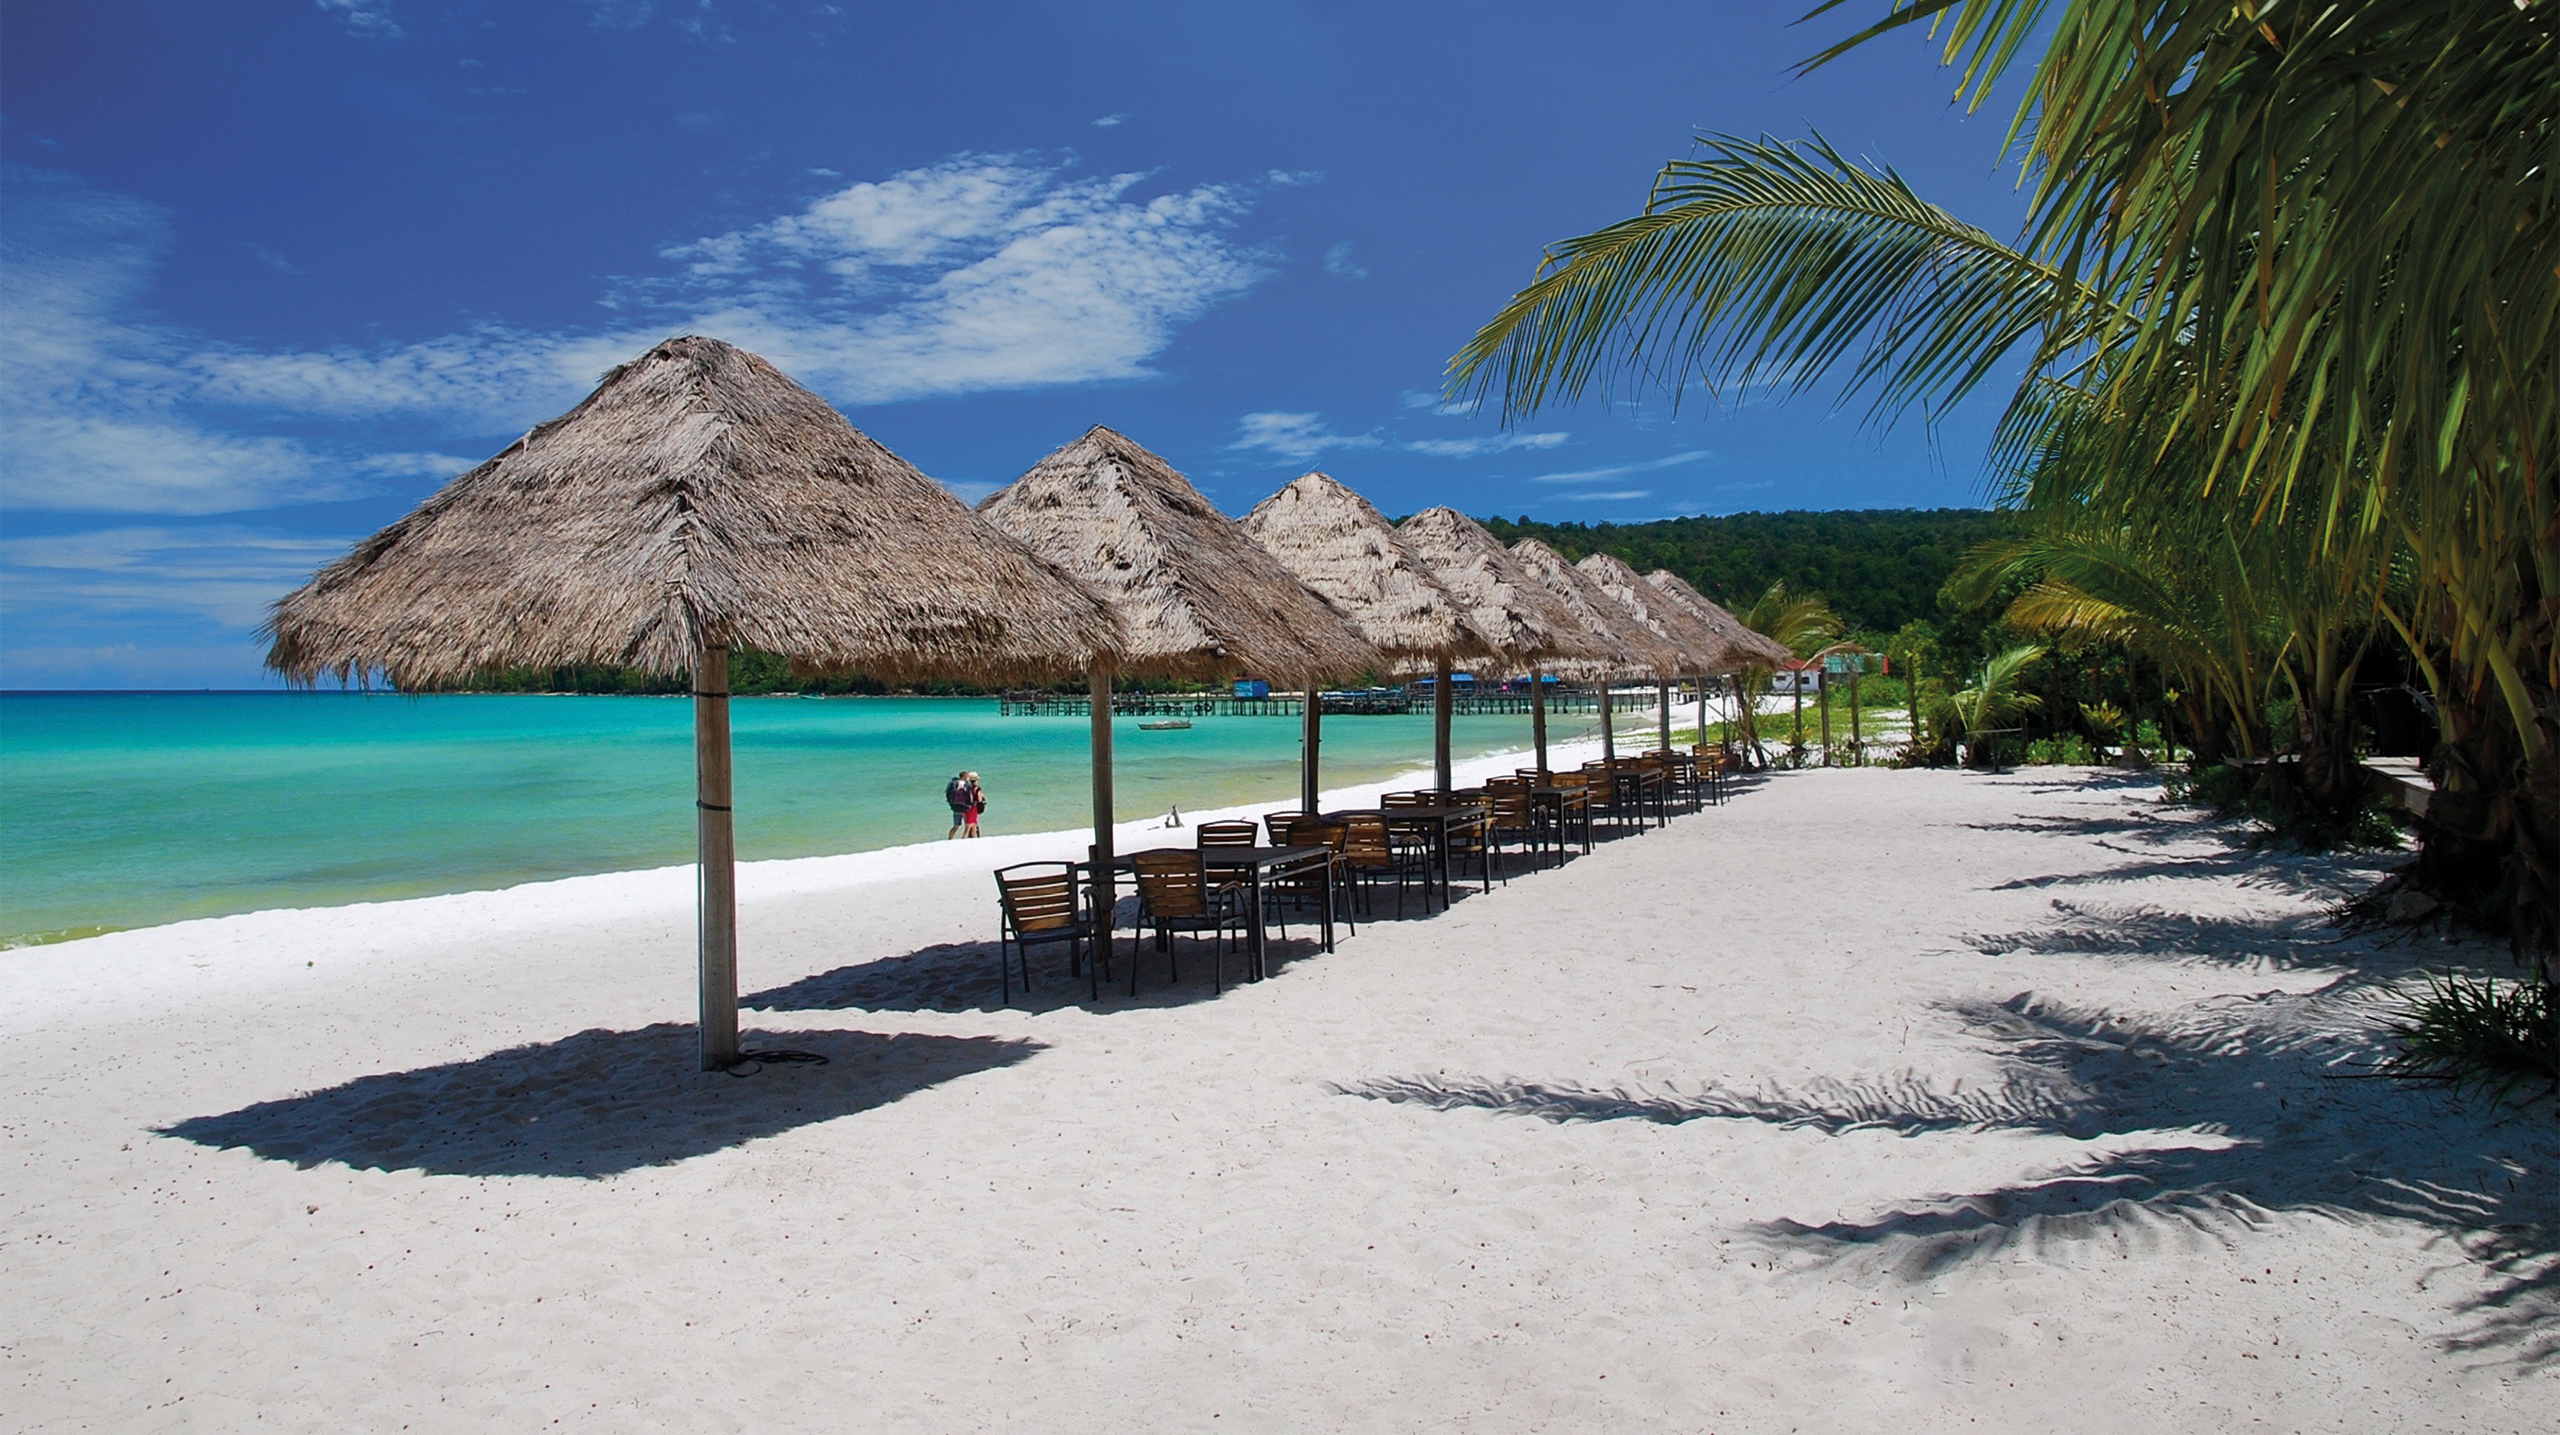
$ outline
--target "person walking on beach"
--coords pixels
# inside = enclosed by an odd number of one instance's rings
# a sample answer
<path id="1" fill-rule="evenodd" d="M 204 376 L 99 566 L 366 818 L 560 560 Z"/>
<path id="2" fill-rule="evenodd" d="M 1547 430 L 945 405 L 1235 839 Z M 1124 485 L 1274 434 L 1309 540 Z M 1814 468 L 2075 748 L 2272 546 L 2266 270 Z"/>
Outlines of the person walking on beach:
<path id="1" fill-rule="evenodd" d="M 977 820 L 982 804 L 975 773 L 963 770 L 946 785 L 946 802 L 952 812 L 952 823 L 945 840 L 978 836 Z"/>
<path id="2" fill-rule="evenodd" d="M 981 838 L 980 819 L 987 805 L 977 772 L 971 771 L 963 774 L 967 782 L 971 803 L 966 816 L 964 838 Z"/>

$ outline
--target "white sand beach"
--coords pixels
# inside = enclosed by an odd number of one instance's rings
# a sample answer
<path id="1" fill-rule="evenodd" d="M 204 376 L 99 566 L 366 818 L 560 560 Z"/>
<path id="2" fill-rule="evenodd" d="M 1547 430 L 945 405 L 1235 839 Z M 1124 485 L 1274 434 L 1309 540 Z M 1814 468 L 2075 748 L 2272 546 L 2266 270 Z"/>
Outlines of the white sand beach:
<path id="1" fill-rule="evenodd" d="M 253 914 L 18 951 L 1 963 L 0 1428 L 35 1431 L 514 1429 L 1228 1431 L 2549 1431 L 2560 1402 L 2560 1136 L 2548 1105 L 2506 1113 L 2354 1072 L 2377 1052 L 2383 984 L 2425 965 L 2508 971 L 2503 952 L 2403 931 L 2345 934 L 2323 916 L 2380 864 L 2258 850 L 2132 775 L 2032 768 L 2011 773 L 1807 771 L 1747 779 L 1732 801 L 1416 920 L 1365 922 L 1331 954 L 1276 947 L 1273 979 L 1212 995 L 1205 960 L 1092 1003 L 1055 960 L 1029 1003 L 997 1008 L 992 866 L 1078 847 L 1081 835 L 993 839 L 745 868 L 741 927 L 749 1045 L 806 1047 L 833 1060 L 733 1078 L 694 1071 L 690 868 L 371 906 Z"/>

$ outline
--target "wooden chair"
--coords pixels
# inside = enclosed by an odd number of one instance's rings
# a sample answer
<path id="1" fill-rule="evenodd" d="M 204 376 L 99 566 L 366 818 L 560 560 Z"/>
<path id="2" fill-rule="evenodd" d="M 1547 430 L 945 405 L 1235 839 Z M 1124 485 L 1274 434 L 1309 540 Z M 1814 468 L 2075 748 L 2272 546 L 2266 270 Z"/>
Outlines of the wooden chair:
<path id="1" fill-rule="evenodd" d="M 1260 830 L 1252 820 L 1205 822 L 1194 829 L 1197 846 L 1202 849 L 1217 847 L 1238 847 L 1249 848 L 1259 845 Z"/>
<path id="2" fill-rule="evenodd" d="M 1626 822 L 1624 798 L 1626 785 L 1618 782 L 1610 763 L 1595 760 L 1584 764 L 1583 775 L 1595 817 L 1605 811 L 1616 828 L 1623 829 Z"/>
<path id="3" fill-rule="evenodd" d="M 1727 797 L 1727 777 L 1738 768 L 1738 763 L 1730 749 L 1720 744 L 1701 742 L 1694 749 L 1703 791 L 1710 802 L 1721 804 Z"/>
<path id="4" fill-rule="evenodd" d="M 1505 842 L 1517 842 L 1527 849 L 1532 867 L 1536 866 L 1544 849 L 1544 825 L 1540 818 L 1540 811 L 1527 793 L 1525 784 L 1515 782 L 1493 790 L 1490 819 L 1486 830 L 1488 843 L 1498 851 Z"/>
<path id="5" fill-rule="evenodd" d="M 1349 884 L 1347 867 L 1348 829 L 1344 822 L 1318 817 L 1299 817 L 1287 825 L 1281 845 L 1293 847 L 1326 847 L 1331 853 L 1326 870 L 1313 870 L 1274 879 L 1267 886 L 1284 940 L 1287 934 L 1286 904 L 1301 900 L 1316 902 L 1320 913 L 1329 889 L 1336 898 L 1344 895 Z M 1339 911 L 1356 935 L 1356 915 L 1344 907 Z"/>
<path id="6" fill-rule="evenodd" d="M 1496 870 L 1498 854 L 1490 835 L 1491 800 L 1479 789 L 1472 792 L 1452 792 L 1449 806 L 1476 808 L 1481 820 L 1473 823 L 1453 823 L 1445 834 L 1450 868 L 1453 875 L 1470 859 L 1477 865 L 1482 890 L 1489 891 L 1497 876 L 1507 885 L 1507 876 Z"/>
<path id="7" fill-rule="evenodd" d="M 1428 893 L 1429 875 L 1427 861 L 1410 845 L 1398 845 L 1382 817 L 1365 813 L 1348 815 L 1344 822 L 1344 869 L 1351 882 L 1355 903 L 1383 877 L 1392 876 L 1397 887 L 1399 919 L 1404 916 L 1407 878 L 1418 878 Z M 1368 908 L 1374 914 L 1373 902 Z"/>
<path id="8" fill-rule="evenodd" d="M 1277 811 L 1265 814 L 1264 820 L 1268 828 L 1272 846 L 1289 846 L 1288 835 L 1290 825 L 1309 815 L 1299 811 Z"/>
<path id="9" fill-rule="evenodd" d="M 1232 927 L 1241 932 L 1246 918 L 1240 896 L 1234 889 L 1211 885 L 1206 879 L 1200 852 L 1196 850 L 1154 849 L 1132 854 L 1139 893 L 1138 925 L 1132 933 L 1130 994 L 1137 994 L 1139 928 L 1153 927 L 1157 948 L 1168 955 L 1169 981 L 1179 981 L 1174 934 L 1215 932 L 1218 936 L 1213 963 L 1213 990 L 1222 992 L 1226 929 Z"/>
<path id="10" fill-rule="evenodd" d="M 1697 811 L 1701 805 L 1698 763 L 1693 756 L 1670 749 L 1656 749 L 1644 753 L 1645 760 L 1658 764 L 1665 775 L 1666 785 L 1666 801 L 1679 801 L 1690 811 Z"/>
<path id="11" fill-rule="evenodd" d="M 1069 944 L 1071 975 L 1079 958 L 1092 973 L 1092 994 L 1097 1000 L 1107 952 L 1097 953 L 1093 942 L 1096 928 L 1076 880 L 1073 863 L 1031 862 L 996 870 L 1002 918 L 999 947 L 1004 1004 L 1009 1005 L 1013 955 L 1020 959 L 1026 995 L 1032 987 L 1027 954 L 1032 945 Z"/>
<path id="12" fill-rule="evenodd" d="M 1594 815 L 1591 779 L 1587 772 L 1553 773 L 1549 785 L 1568 791 L 1568 804 L 1581 813 L 1580 824 L 1583 850 L 1587 854 L 1592 850 L 1594 838 L 1592 830 Z"/>

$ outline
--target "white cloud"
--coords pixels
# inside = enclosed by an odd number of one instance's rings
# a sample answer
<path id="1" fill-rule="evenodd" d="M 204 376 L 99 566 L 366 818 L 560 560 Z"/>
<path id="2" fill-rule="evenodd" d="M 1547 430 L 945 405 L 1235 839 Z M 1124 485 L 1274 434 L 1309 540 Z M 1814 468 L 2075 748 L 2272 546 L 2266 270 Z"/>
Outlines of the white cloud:
<path id="1" fill-rule="evenodd" d="M 1317 413 L 1260 412 L 1244 415 L 1239 423 L 1240 437 L 1227 447 L 1236 451 L 1263 451 L 1291 461 L 1306 460 L 1331 449 L 1364 449 L 1380 447 L 1383 441 L 1371 434 L 1348 435 L 1332 432 Z"/>
<path id="2" fill-rule="evenodd" d="M 1530 482 L 1556 484 L 1571 484 L 1603 481 L 1635 473 L 1657 470 L 1702 461 L 1712 457 L 1712 450 L 1693 450 L 1645 462 L 1586 470 L 1555 473 L 1533 477 Z M 1599 497 L 1604 495 L 1584 495 L 1588 497 Z"/>
<path id="3" fill-rule="evenodd" d="M 477 430 L 535 422 L 574 403 L 603 371 L 677 332 L 707 333 L 755 350 L 833 400 L 855 406 L 980 391 L 1140 378 L 1182 325 L 1268 276 L 1261 254 L 1235 245 L 1227 231 L 1250 204 L 1249 193 L 1217 184 L 1141 199 L 1133 195 L 1144 176 L 1066 177 L 1058 166 L 1018 156 L 969 156 L 832 191 L 792 215 L 666 249 L 679 272 L 624 281 L 619 307 L 649 315 L 649 322 L 600 333 L 540 334 L 499 326 L 384 348 L 291 352 L 209 351 L 198 360 L 207 395 L 234 404 L 351 417 L 402 413 L 440 416 Z"/>
<path id="4" fill-rule="evenodd" d="M 1369 277 L 1369 270 L 1353 261 L 1352 256 L 1354 247 L 1351 241 L 1343 241 L 1334 245 L 1327 251 L 1322 264 L 1324 272 L 1341 277 L 1361 280 Z"/>
<path id="5" fill-rule="evenodd" d="M 1130 116 L 1126 113 L 1115 113 L 1095 119 L 1091 122 L 1094 127 L 1107 128 L 1116 127 L 1124 123 Z"/>
<path id="6" fill-rule="evenodd" d="M 385 39 L 400 39 L 404 33 L 392 15 L 392 0 L 317 0 L 318 7 L 323 13 L 335 16 L 350 33 Z"/>
<path id="7" fill-rule="evenodd" d="M 47 626 L 59 615 L 144 614 L 189 616 L 241 631 L 256 628 L 275 599 L 347 551 L 353 536 L 310 536 L 234 524 L 119 527 L 68 535 L 0 539 L 0 576 L 5 576 L 7 626 L 20 631 Z"/>
<path id="8" fill-rule="evenodd" d="M 432 452 L 388 452 L 368 455 L 356 461 L 354 465 L 366 473 L 395 478 L 421 477 L 447 479 L 479 466 L 479 460 Z"/>
<path id="9" fill-rule="evenodd" d="M 1510 433 L 1453 439 L 1411 441 L 1400 446 L 1409 451 L 1443 457 L 1466 458 L 1523 449 L 1540 450 L 1558 447 L 1569 440 L 1571 434 L 1565 430 L 1529 433 Z"/>
<path id="10" fill-rule="evenodd" d="M 1321 183 L 1326 178 L 1326 171 L 1320 170 L 1291 171 L 1272 168 L 1266 175 L 1265 182 L 1274 188 L 1305 187 Z"/>
<path id="11" fill-rule="evenodd" d="M 196 382 L 187 369 L 186 336 L 124 317 L 138 301 L 167 234 L 160 210 L 135 199 L 92 191 L 59 175 L 13 166 L 5 173 L 12 221 L 0 242 L 0 448 L 0 503 L 35 509 L 196 514 L 352 496 L 372 486 L 291 439 L 222 432 L 191 411 Z"/>
<path id="12" fill-rule="evenodd" d="M 275 351 L 218 343 L 136 315 L 166 234 L 160 210 L 50 173 L 12 168 L 5 271 L 0 279 L 0 409 L 11 434 L 0 454 L 0 500 L 20 507 L 193 515 L 356 496 L 387 480 L 468 466 L 443 454 L 403 470 L 399 456 L 342 455 L 214 420 L 219 408 L 270 418 L 418 422 L 455 435 L 519 428 L 569 408 L 609 369 L 676 332 L 709 333 L 757 351 L 834 401 L 855 406 L 961 393 L 1140 378 L 1184 324 L 1268 277 L 1263 257 L 1230 237 L 1251 193 L 1218 184 L 1144 197 L 1141 176 L 1071 177 L 1058 165 L 1017 156 L 967 156 L 839 189 L 770 222 L 669 248 L 677 270 L 623 281 L 617 293 L 625 320 L 608 330 L 543 333 L 499 324 L 387 346 Z"/>
<path id="13" fill-rule="evenodd" d="M 1652 496 L 1650 490 L 1623 490 L 1604 492 L 1585 492 L 1574 495 L 1577 499 L 1597 501 L 1607 501 L 1640 499 Z"/>
<path id="14" fill-rule="evenodd" d="M 1472 416 L 1480 410 L 1480 400 L 1472 399 L 1454 402 L 1446 401 L 1441 393 L 1432 391 L 1406 391 L 1402 396 L 1402 406 L 1408 410 L 1428 410 L 1440 416 Z"/>

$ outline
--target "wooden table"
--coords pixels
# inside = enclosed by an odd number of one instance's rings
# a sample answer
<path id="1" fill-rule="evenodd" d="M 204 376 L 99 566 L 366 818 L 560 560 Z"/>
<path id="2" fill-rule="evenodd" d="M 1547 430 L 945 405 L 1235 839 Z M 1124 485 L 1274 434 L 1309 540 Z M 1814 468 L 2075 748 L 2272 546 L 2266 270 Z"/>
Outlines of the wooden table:
<path id="1" fill-rule="evenodd" d="M 1647 821 L 1647 807 L 1651 807 L 1658 820 L 1654 825 L 1667 825 L 1666 775 L 1662 770 L 1639 768 L 1622 762 L 1609 769 L 1613 787 L 1612 808 L 1623 811 L 1617 790 L 1631 786 L 1635 791 L 1634 809 L 1640 825 Z"/>
<path id="2" fill-rule="evenodd" d="M 1568 828 L 1567 815 L 1578 811 L 1581 840 L 1585 854 L 1592 849 L 1591 816 L 1588 787 L 1537 786 L 1526 789 L 1527 795 L 1534 801 L 1552 810 L 1560 857 Z"/>
<path id="3" fill-rule="evenodd" d="M 1378 817 L 1390 828 L 1423 833 L 1431 847 L 1433 875 L 1444 911 L 1450 904 L 1449 837 L 1453 832 L 1471 827 L 1481 828 L 1488 819 L 1487 808 L 1471 805 L 1392 807 L 1374 811 L 1323 813 L 1325 820 L 1340 821 L 1352 816 Z M 1489 860 L 1486 865 L 1484 889 L 1490 891 Z M 1426 908 L 1428 912 L 1431 884 L 1426 884 Z"/>
<path id="4" fill-rule="evenodd" d="M 1200 849 L 1205 871 L 1246 874 L 1252 917 L 1248 947 L 1251 980 L 1261 980 L 1267 975 L 1266 942 L 1263 899 L 1269 879 L 1294 875 L 1318 866 L 1323 869 L 1324 881 L 1321 922 L 1321 947 L 1326 952 L 1334 951 L 1334 853 L 1330 847 L 1211 847 Z"/>

